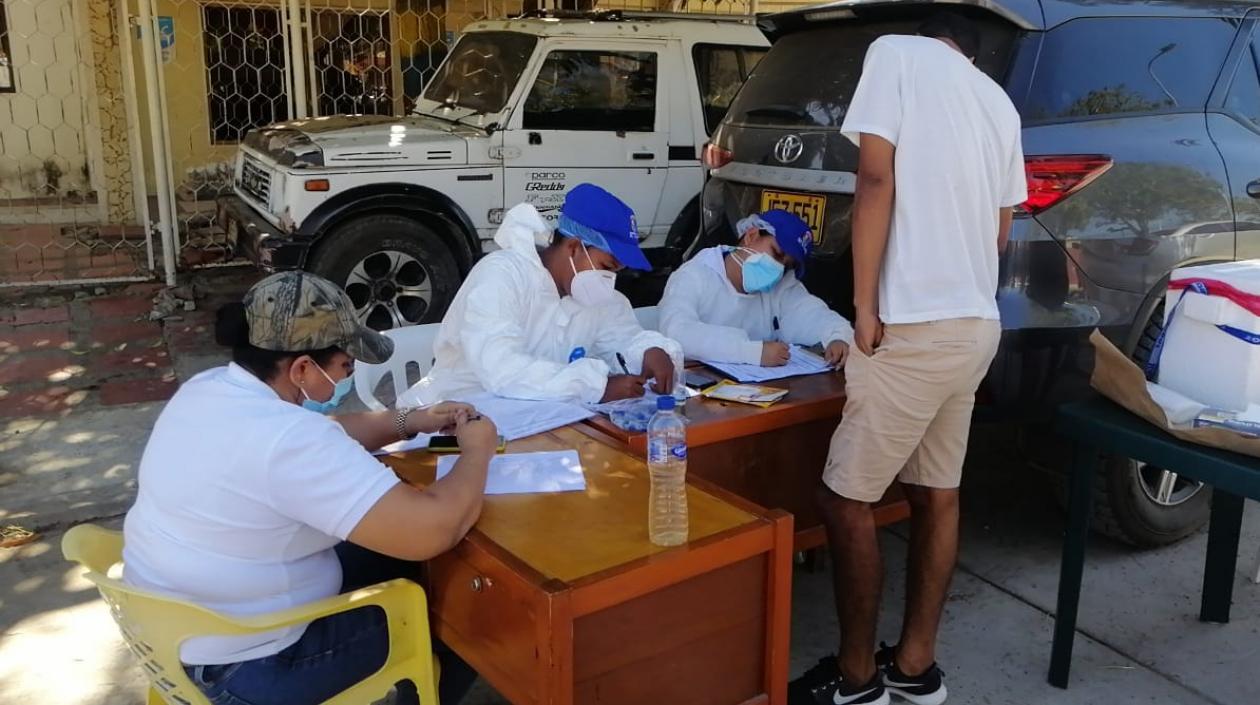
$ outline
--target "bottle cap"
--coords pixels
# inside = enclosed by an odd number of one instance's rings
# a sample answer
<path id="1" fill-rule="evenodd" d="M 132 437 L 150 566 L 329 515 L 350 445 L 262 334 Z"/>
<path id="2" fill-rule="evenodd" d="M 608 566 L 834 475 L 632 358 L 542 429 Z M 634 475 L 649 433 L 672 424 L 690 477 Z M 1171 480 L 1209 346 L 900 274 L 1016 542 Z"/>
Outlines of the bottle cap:
<path id="1" fill-rule="evenodd" d="M 676 409 L 676 401 L 672 395 L 662 395 L 657 398 L 656 405 L 658 410 L 665 411 L 670 411 Z"/>

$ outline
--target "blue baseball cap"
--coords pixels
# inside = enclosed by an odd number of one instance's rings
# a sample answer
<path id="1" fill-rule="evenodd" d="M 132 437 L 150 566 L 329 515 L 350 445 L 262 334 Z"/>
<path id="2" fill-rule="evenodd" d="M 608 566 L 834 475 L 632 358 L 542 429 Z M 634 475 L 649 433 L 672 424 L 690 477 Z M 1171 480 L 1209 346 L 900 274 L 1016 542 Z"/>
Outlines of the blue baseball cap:
<path id="1" fill-rule="evenodd" d="M 813 250 L 813 234 L 806 222 L 798 216 L 782 209 L 773 209 L 760 214 L 750 216 L 737 223 L 737 230 L 741 236 L 750 228 L 754 227 L 766 233 L 774 236 L 781 251 L 796 262 L 795 273 L 798 278 L 803 278 L 805 271 L 806 261 Z"/>
<path id="2" fill-rule="evenodd" d="M 621 264 L 629 268 L 645 271 L 651 271 L 651 265 L 640 248 L 636 220 L 631 208 L 611 193 L 593 184 L 585 183 L 573 188 L 566 196 L 557 224 L 557 231 L 564 236 L 578 239 L 588 245 L 612 254 Z"/>

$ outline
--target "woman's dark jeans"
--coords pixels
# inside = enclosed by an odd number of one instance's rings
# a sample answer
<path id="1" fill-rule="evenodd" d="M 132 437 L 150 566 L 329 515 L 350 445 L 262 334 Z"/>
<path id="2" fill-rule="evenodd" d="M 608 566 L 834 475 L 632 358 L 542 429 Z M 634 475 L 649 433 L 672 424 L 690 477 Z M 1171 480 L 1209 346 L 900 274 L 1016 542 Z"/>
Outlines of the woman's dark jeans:
<path id="1" fill-rule="evenodd" d="M 378 607 L 365 607 L 325 617 L 312 622 L 298 641 L 275 655 L 233 664 L 205 666 L 185 666 L 188 675 L 214 705 L 315 705 L 333 697 L 376 672 L 385 662 L 388 651 L 387 625 L 384 611 Z M 348 543 L 343 543 L 335 548 L 343 569 L 342 593 L 396 578 L 415 578 L 419 573 L 422 565 L 391 558 Z M 439 699 L 442 705 L 456 705 L 476 680 L 476 673 L 453 652 L 435 638 L 432 645 L 440 663 Z M 398 685 L 397 704 L 412 705 L 419 702 L 414 685 L 406 681 Z"/>

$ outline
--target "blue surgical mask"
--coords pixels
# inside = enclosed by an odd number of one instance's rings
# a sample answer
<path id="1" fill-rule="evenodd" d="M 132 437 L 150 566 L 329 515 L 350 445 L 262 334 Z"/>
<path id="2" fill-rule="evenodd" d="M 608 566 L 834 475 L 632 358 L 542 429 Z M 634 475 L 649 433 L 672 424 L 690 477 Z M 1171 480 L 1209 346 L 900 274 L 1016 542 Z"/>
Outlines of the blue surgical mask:
<path id="1" fill-rule="evenodd" d="M 322 368 L 316 367 L 334 387 L 331 397 L 326 401 L 321 402 L 311 399 L 304 389 L 300 390 L 305 398 L 300 405 L 304 408 L 322 414 L 329 414 L 339 407 L 346 397 L 353 390 L 353 375 L 348 376 L 340 381 L 335 383 Z"/>
<path id="2" fill-rule="evenodd" d="M 762 293 L 770 290 L 780 281 L 784 274 L 785 266 L 766 253 L 746 248 L 739 248 L 740 253 L 747 253 L 741 263 L 741 271 L 744 290 L 748 293 Z"/>

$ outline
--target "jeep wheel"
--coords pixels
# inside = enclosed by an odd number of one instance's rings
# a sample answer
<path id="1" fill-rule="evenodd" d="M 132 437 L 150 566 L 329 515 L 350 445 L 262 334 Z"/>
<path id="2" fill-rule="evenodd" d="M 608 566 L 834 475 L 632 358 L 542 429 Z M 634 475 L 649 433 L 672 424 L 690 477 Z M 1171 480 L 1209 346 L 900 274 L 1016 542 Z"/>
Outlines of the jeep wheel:
<path id="1" fill-rule="evenodd" d="M 1094 529 L 1101 533 L 1137 546 L 1152 547 L 1169 544 L 1193 534 L 1207 522 L 1210 513 L 1211 489 L 1201 483 L 1160 468 L 1128 458 L 1106 457 L 1095 487 Z M 1154 311 L 1133 354 L 1134 361 L 1144 364 L 1150 355 L 1163 327 L 1163 304 Z"/>
<path id="2" fill-rule="evenodd" d="M 440 320 L 461 281 L 455 259 L 439 235 L 426 225 L 410 218 L 394 215 L 378 214 L 354 219 L 329 232 L 308 263 L 308 269 L 342 286 L 354 305 L 356 314 L 363 323 L 377 331 Z"/>

